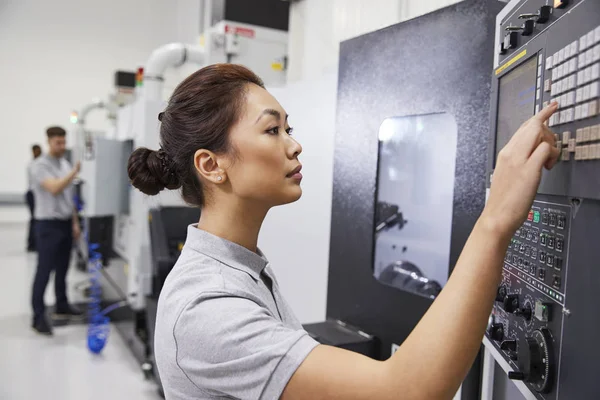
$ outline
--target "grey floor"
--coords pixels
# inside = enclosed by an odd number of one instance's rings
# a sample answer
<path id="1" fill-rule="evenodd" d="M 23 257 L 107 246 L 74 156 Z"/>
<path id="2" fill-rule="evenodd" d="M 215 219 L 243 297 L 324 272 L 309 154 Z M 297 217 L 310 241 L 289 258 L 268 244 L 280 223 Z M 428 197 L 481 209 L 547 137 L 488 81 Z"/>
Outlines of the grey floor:
<path id="1" fill-rule="evenodd" d="M 138 365 L 118 333 L 113 329 L 107 345 L 100 356 L 93 356 L 86 348 L 86 327 L 82 325 L 55 328 L 54 337 L 42 337 L 33 332 L 30 327 L 30 291 L 37 257 L 24 251 L 26 228 L 23 222 L 8 222 L 3 217 L 0 221 L 0 399 L 5 400 L 55 399 L 60 400 L 107 400 L 155 400 L 160 399 L 153 381 L 145 381 Z M 69 277 L 69 285 L 85 280 L 85 276 L 72 268 Z M 53 285 L 51 281 L 46 292 L 46 304 L 54 304 Z M 82 300 L 81 296 L 72 290 L 70 296 L 72 301 Z"/>

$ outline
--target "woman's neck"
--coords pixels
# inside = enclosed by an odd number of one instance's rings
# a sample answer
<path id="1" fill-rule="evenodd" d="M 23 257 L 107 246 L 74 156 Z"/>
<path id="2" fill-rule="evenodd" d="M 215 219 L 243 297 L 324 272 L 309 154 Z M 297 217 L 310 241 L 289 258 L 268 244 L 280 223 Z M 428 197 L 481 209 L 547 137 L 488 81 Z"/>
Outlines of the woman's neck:
<path id="1" fill-rule="evenodd" d="M 198 224 L 198 228 L 219 237 L 240 245 L 253 252 L 257 252 L 257 245 L 260 229 L 268 211 L 266 207 L 243 205 L 239 203 L 233 204 L 222 204 L 225 202 L 217 202 L 220 204 L 205 205 L 202 210 L 200 219 Z"/>

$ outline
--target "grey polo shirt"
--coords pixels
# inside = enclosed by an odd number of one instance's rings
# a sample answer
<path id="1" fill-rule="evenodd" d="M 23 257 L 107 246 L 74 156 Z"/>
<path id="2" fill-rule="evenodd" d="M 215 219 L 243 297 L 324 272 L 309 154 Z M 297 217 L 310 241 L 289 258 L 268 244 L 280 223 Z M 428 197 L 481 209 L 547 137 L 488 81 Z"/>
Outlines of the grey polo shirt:
<path id="1" fill-rule="evenodd" d="M 37 220 L 67 220 L 73 218 L 74 206 L 73 198 L 74 190 L 71 183 L 60 193 L 54 195 L 44 189 L 41 184 L 45 180 L 49 178 L 62 178 L 69 174 L 72 168 L 69 162 L 63 158 L 58 159 L 48 154 L 44 154 L 37 158 L 32 165 L 31 172 L 32 184 L 31 189 L 34 193 L 35 203 L 34 215 Z"/>
<path id="2" fill-rule="evenodd" d="M 275 399 L 279 398 L 293 374 L 318 343 L 306 333 L 283 298 L 268 262 L 264 256 L 198 229 L 194 224 L 188 228 L 187 239 L 181 255 L 166 281 L 159 298 L 155 335 L 155 358 L 167 400 L 216 399 Z"/>

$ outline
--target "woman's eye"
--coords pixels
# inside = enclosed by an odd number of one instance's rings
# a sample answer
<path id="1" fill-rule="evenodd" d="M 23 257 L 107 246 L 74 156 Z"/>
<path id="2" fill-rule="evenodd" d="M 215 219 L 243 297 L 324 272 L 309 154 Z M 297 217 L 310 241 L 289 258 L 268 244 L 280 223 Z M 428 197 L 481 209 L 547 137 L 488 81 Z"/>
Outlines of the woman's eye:
<path id="1" fill-rule="evenodd" d="M 279 133 L 279 127 L 275 127 L 273 128 L 272 128 L 268 130 L 267 129 L 267 133 L 274 135 L 278 135 Z"/>
<path id="2" fill-rule="evenodd" d="M 294 129 L 291 127 L 290 127 L 286 129 L 287 134 L 291 136 L 293 133 Z"/>

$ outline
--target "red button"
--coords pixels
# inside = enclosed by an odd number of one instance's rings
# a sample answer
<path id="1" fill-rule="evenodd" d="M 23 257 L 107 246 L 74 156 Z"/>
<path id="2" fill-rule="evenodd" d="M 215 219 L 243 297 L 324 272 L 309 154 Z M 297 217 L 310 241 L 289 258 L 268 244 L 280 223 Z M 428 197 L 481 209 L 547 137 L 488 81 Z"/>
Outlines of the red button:
<path id="1" fill-rule="evenodd" d="M 527 220 L 529 221 L 533 221 L 534 213 L 533 211 L 530 211 L 528 215 L 528 216 Z"/>

